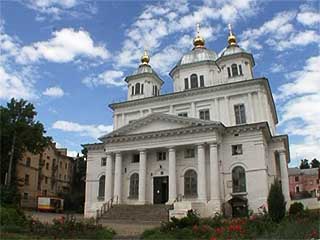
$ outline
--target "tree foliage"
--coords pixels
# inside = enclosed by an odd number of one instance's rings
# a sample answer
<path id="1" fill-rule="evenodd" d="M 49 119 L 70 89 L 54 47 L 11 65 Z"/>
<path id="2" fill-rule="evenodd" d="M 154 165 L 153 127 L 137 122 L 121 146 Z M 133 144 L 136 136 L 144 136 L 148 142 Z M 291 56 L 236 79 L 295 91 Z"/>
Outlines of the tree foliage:
<path id="1" fill-rule="evenodd" d="M 45 131 L 43 126 L 40 122 L 35 120 L 37 113 L 34 106 L 23 99 L 17 100 L 13 98 L 7 104 L 7 106 L 0 106 L 0 125 L 1 133 L 0 131 L 1 145 L 1 160 L 0 183 L 4 184 L 6 174 L 12 178 L 6 180 L 9 182 L 15 181 L 15 168 L 17 160 L 21 158 L 24 151 L 28 151 L 35 154 L 40 152 L 48 145 L 50 138 L 44 136 Z M 8 173 L 10 163 L 11 161 L 11 169 L 10 174 Z"/>
<path id="2" fill-rule="evenodd" d="M 286 210 L 286 204 L 282 190 L 281 185 L 278 180 L 275 180 L 275 181 L 271 186 L 268 197 L 268 211 L 271 218 L 274 222 L 279 222 L 284 218 Z"/>
<path id="3" fill-rule="evenodd" d="M 309 161 L 308 159 L 302 159 L 300 165 L 300 169 L 309 169 L 310 168 Z"/>
<path id="4" fill-rule="evenodd" d="M 311 168 L 320 168 L 320 161 L 318 161 L 315 157 L 311 162 L 310 164 Z"/>

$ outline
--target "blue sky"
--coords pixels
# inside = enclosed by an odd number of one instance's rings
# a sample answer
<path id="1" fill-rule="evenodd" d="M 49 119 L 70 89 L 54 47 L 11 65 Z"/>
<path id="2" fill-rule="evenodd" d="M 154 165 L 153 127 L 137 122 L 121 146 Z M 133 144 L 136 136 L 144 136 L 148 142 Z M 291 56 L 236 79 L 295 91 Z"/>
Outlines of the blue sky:
<path id="1" fill-rule="evenodd" d="M 201 34 L 206 38 L 206 47 L 219 53 L 226 45 L 228 23 L 232 24 L 240 46 L 253 54 L 256 64 L 254 71 L 256 77 L 264 76 L 269 79 L 275 99 L 279 118 L 278 133 L 288 133 L 290 138 L 290 146 L 292 165 L 296 165 L 300 158 L 320 158 L 319 148 L 320 144 L 320 68 L 319 45 L 320 39 L 319 28 L 320 18 L 318 1 L 259 1 L 253 0 L 187 1 L 183 0 L 175 1 L 113 1 L 46 0 L 24 1 L 1 1 L 0 21 L 0 103 L 5 104 L 11 97 L 27 99 L 35 104 L 38 114 L 38 118 L 45 126 L 48 135 L 52 136 L 59 146 L 68 148 L 71 155 L 81 150 L 80 144 L 96 141 L 97 137 L 112 129 L 112 112 L 107 106 L 112 102 L 126 99 L 126 86 L 123 79 L 137 68 L 144 47 L 149 50 L 153 67 L 165 81 L 163 93 L 172 91 L 172 81 L 168 74 L 170 70 L 184 53 L 191 50 L 196 24 L 201 23 Z"/>

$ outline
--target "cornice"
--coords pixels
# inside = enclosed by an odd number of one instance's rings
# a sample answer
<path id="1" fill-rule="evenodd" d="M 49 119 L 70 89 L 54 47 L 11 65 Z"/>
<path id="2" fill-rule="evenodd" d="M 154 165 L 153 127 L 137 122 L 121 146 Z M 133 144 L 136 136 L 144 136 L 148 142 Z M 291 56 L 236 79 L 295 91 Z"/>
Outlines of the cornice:
<path id="1" fill-rule="evenodd" d="M 81 146 L 87 149 L 88 150 L 99 150 L 104 149 L 104 143 L 95 143 L 89 144 L 90 143 L 86 144 L 82 144 Z"/>

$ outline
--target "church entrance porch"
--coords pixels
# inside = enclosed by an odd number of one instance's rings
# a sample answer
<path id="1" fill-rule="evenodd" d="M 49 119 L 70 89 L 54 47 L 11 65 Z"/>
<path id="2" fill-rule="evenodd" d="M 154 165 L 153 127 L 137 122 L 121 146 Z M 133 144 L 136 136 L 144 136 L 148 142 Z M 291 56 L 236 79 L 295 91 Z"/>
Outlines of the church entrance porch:
<path id="1" fill-rule="evenodd" d="M 154 177 L 153 180 L 153 203 L 156 204 L 163 204 L 167 202 L 168 202 L 169 184 L 168 185 L 169 181 L 168 176 L 165 176 L 161 177 Z"/>

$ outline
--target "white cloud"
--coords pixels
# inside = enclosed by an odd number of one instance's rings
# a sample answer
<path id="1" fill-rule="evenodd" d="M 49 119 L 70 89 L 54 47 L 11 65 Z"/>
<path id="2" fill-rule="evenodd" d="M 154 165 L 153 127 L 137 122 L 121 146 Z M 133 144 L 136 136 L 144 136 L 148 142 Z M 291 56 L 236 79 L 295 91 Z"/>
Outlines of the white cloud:
<path id="1" fill-rule="evenodd" d="M 285 70 L 284 66 L 280 64 L 275 64 L 275 63 L 271 65 L 270 70 L 272 73 L 276 73 L 283 72 Z"/>
<path id="2" fill-rule="evenodd" d="M 31 99 L 35 99 L 36 95 L 33 87 L 33 83 L 22 71 L 22 73 L 14 72 L 9 72 L 2 66 L 0 66 L 0 98 L 4 99 L 17 98 L 22 98 L 30 100 Z M 29 70 L 25 69 L 26 73 Z"/>
<path id="3" fill-rule="evenodd" d="M 306 157 L 310 159 L 316 158 L 320 158 L 320 154 L 318 150 L 320 145 L 320 121 L 319 123 L 320 115 L 320 84 L 319 80 L 320 72 L 320 56 L 311 57 L 307 60 L 305 65 L 302 70 L 294 72 L 287 77 L 291 80 L 289 83 L 284 84 L 278 88 L 279 92 L 277 99 L 279 102 L 281 117 L 280 125 L 284 128 L 284 132 L 295 136 L 299 136 L 304 139 L 300 143 L 295 143 L 290 145 L 292 157 L 296 159 L 304 158 Z"/>
<path id="4" fill-rule="evenodd" d="M 26 64 L 36 62 L 42 59 L 49 61 L 61 63 L 73 61 L 76 58 L 81 57 L 85 57 L 93 59 L 95 58 L 106 59 L 109 57 L 109 53 L 103 44 L 96 44 L 93 40 L 88 32 L 81 29 L 80 30 L 76 30 L 72 28 L 65 28 L 58 31 L 53 32 L 52 38 L 47 41 L 42 41 L 31 44 L 31 45 L 22 47 L 21 52 L 16 59 L 20 63 Z"/>
<path id="5" fill-rule="evenodd" d="M 302 23 L 303 25 L 310 26 L 316 26 L 316 24 L 319 28 L 320 18 L 320 13 L 318 12 L 306 11 L 298 14 L 297 17 L 298 22 Z"/>
<path id="6" fill-rule="evenodd" d="M 46 89 L 43 93 L 43 95 L 47 96 L 54 97 L 58 98 L 63 96 L 64 94 L 63 88 L 62 90 L 61 88 L 57 86 L 55 87 L 51 87 Z"/>
<path id="7" fill-rule="evenodd" d="M 102 135 L 112 131 L 114 126 L 110 125 L 82 125 L 78 123 L 68 121 L 64 121 L 60 120 L 58 121 L 57 121 L 53 124 L 52 128 L 61 130 L 67 132 L 74 132 L 78 133 L 82 136 L 87 136 L 91 137 L 95 139 L 102 136 Z"/>
<path id="8" fill-rule="evenodd" d="M 125 81 L 123 79 L 124 74 L 122 71 L 108 70 L 104 72 L 99 74 L 100 75 L 94 75 L 84 78 L 82 81 L 86 86 L 91 87 L 95 87 L 100 85 L 111 86 L 122 86 L 126 85 Z"/>

